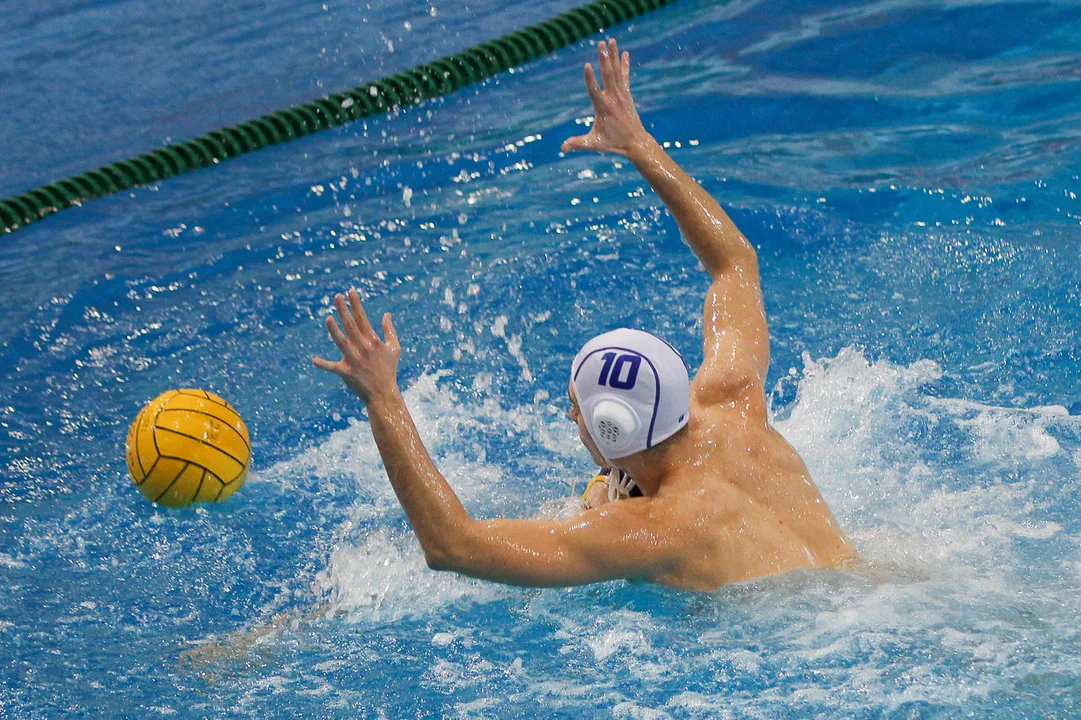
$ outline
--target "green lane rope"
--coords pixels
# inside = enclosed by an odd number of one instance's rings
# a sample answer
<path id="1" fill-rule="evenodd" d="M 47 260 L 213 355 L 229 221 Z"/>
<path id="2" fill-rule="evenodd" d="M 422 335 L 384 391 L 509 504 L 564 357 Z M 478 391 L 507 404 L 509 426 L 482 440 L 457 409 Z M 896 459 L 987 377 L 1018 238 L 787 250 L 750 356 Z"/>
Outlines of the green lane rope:
<path id="1" fill-rule="evenodd" d="M 598 0 L 552 18 L 466 50 L 351 89 L 174 144 L 37 188 L 0 202 L 0 236 L 73 206 L 80 206 L 90 200 L 210 166 L 224 160 L 375 115 L 386 113 L 445 95 L 561 49 L 595 33 L 669 4 L 675 0 Z"/>

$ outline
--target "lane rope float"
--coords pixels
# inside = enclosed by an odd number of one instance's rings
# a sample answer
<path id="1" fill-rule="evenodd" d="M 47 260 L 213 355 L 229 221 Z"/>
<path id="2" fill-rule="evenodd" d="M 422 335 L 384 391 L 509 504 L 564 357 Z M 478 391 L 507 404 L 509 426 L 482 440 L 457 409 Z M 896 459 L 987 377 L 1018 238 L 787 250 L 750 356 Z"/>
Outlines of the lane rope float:
<path id="1" fill-rule="evenodd" d="M 596 33 L 668 5 L 676 0 L 597 0 L 547 20 L 417 67 L 347 90 L 184 141 L 45 185 L 0 201 L 0 235 L 4 235 L 66 209 L 103 196 L 146 185 L 242 155 L 376 115 L 387 113 L 445 95 L 563 48 Z"/>

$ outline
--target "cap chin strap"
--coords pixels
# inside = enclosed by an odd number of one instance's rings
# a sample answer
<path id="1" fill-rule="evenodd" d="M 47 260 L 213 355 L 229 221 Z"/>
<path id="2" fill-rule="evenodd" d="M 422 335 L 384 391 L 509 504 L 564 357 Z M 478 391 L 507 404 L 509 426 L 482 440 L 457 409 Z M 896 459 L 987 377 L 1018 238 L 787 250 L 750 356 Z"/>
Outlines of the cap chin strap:
<path id="1" fill-rule="evenodd" d="M 631 491 L 637 486 L 632 478 L 627 473 L 620 469 L 612 467 L 607 483 L 608 487 L 608 497 L 610 502 L 614 502 L 618 499 L 620 494 L 626 496 L 630 496 Z"/>

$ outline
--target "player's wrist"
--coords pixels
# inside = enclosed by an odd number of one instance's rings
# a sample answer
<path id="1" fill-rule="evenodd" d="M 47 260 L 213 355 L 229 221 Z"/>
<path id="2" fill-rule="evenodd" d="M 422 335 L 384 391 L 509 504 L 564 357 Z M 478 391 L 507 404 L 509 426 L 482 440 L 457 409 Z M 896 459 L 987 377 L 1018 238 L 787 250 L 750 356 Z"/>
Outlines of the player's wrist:
<path id="1" fill-rule="evenodd" d="M 369 412 L 390 410 L 404 402 L 399 388 L 395 380 L 391 382 L 384 384 L 365 393 L 361 398 Z"/>
<path id="2" fill-rule="evenodd" d="M 643 129 L 641 132 L 632 137 L 627 144 L 624 156 L 637 166 L 642 163 L 647 163 L 652 162 L 653 155 L 658 151 L 663 152 L 663 149 L 651 134 Z"/>

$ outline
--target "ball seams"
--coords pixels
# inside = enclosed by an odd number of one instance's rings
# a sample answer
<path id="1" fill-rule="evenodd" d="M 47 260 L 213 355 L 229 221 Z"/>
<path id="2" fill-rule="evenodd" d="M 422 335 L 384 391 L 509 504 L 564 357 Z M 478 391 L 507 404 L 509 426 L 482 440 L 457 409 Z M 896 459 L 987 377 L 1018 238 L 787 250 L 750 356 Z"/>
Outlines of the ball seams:
<path id="1" fill-rule="evenodd" d="M 214 501 L 217 502 L 221 496 L 228 484 L 234 481 L 227 483 L 212 473 L 208 473 L 213 477 L 219 482 L 219 489 Z"/>
<path id="2" fill-rule="evenodd" d="M 164 490 L 152 501 L 157 503 L 166 495 L 176 482 L 183 474 L 191 463 L 187 461 L 177 474 Z"/>
<path id="3" fill-rule="evenodd" d="M 212 413 L 194 409 L 184 408 L 164 408 L 155 416 L 154 429 L 170 430 L 172 432 L 177 432 L 166 428 L 162 427 L 157 424 L 157 417 L 165 413 L 178 412 L 202 415 L 221 422 L 238 436 L 244 444 L 250 456 L 251 452 L 250 444 L 247 438 L 232 424 L 226 421 L 221 417 Z M 193 438 L 201 441 L 205 443 L 205 440 L 201 438 Z M 238 415 L 237 420 L 242 422 Z"/>
<path id="4" fill-rule="evenodd" d="M 156 426 L 152 426 L 151 429 L 150 435 L 153 441 L 154 447 L 157 457 L 153 465 L 156 466 L 158 461 L 162 456 L 162 454 L 157 442 L 156 430 Z M 153 420 L 150 421 L 153 423 Z M 149 475 L 145 476 L 148 477 Z"/>
<path id="5" fill-rule="evenodd" d="M 241 460 L 220 447 L 214 446 L 206 443 L 204 439 L 195 435 L 190 434 L 167 428 L 156 426 L 155 429 L 156 432 L 165 432 L 184 437 L 201 443 L 232 460 L 243 468 L 246 467 L 246 463 Z M 180 460 L 184 460 L 184 458 L 174 458 Z M 202 465 L 197 466 L 202 467 Z"/>
<path id="6" fill-rule="evenodd" d="M 148 480 L 156 467 L 158 463 L 162 458 L 162 454 L 158 454 L 157 458 L 155 460 L 152 464 L 149 470 L 144 473 L 142 480 L 136 481 L 136 486 L 140 486 Z M 179 459 L 177 458 L 166 458 L 169 459 Z"/>
<path id="7" fill-rule="evenodd" d="M 202 474 L 198 485 L 193 495 L 192 494 L 193 501 L 200 496 L 199 494 L 204 483 L 208 472 L 206 468 L 202 466 Z"/>
<path id="8" fill-rule="evenodd" d="M 133 449 L 133 454 L 138 468 L 142 476 L 139 480 L 136 481 L 136 485 L 140 484 L 147 478 L 149 471 L 145 470 L 143 466 L 141 457 L 139 453 L 139 426 L 142 420 L 141 414 L 136 420 L 133 426 L 133 430 L 132 434 L 134 438 L 132 445 Z"/>
<path id="9" fill-rule="evenodd" d="M 206 391 L 186 388 L 175 391 L 176 393 L 208 400 L 216 404 L 233 410 L 227 401 Z"/>
<path id="10" fill-rule="evenodd" d="M 225 399 L 203 390 L 190 388 L 167 390 L 141 409 L 129 430 L 129 466 L 134 483 L 152 503 L 178 507 L 196 502 L 216 502 L 232 494 L 244 483 L 251 457 L 252 443 L 247 428 L 239 414 Z M 216 490 L 212 484 L 204 495 L 203 491 L 210 479 L 217 483 Z M 172 479 L 168 478 L 168 469 L 179 468 Z M 147 438 L 139 436 L 145 433 L 150 435 L 151 448 L 147 447 Z M 236 471 L 228 467 L 229 461 L 236 465 Z M 202 447 L 213 452 L 209 454 L 195 447 Z M 227 482 L 222 476 L 232 476 Z"/>

